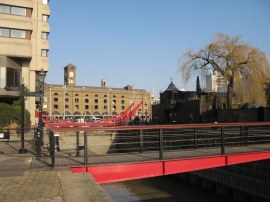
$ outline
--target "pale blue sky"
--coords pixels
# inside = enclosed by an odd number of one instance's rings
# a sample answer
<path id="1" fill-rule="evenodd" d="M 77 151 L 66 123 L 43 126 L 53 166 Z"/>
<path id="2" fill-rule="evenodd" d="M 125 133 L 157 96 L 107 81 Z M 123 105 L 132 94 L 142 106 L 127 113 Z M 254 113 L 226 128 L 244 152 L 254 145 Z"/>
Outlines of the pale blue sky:
<path id="1" fill-rule="evenodd" d="M 129 84 L 137 88 L 141 88 L 150 91 L 155 87 L 156 94 L 166 89 L 170 82 L 170 76 L 178 88 L 184 88 L 190 90 L 195 90 L 195 77 L 188 85 L 182 82 L 181 74 L 177 72 L 179 58 L 189 49 L 197 50 L 211 42 L 216 32 L 220 32 L 232 36 L 238 35 L 242 36 L 242 40 L 260 49 L 270 56 L 270 0 L 264 0 L 75 0 L 50 0 L 51 11 L 50 22 L 51 31 L 49 36 L 50 46 L 49 58 L 50 62 L 49 72 L 46 79 L 46 83 L 55 84 L 63 84 L 63 67 L 69 63 L 77 65 L 77 85 L 94 86 L 100 86 L 100 79 L 106 79 L 108 87 L 123 87 Z"/>

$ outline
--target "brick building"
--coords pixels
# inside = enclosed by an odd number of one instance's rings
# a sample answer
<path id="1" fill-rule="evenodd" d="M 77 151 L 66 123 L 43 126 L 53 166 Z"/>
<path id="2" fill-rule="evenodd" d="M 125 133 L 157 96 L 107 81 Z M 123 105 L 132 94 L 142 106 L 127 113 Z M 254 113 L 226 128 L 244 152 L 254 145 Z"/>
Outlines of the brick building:
<path id="1" fill-rule="evenodd" d="M 134 102 L 136 106 L 139 102 L 144 101 L 137 114 L 146 116 L 151 115 L 152 111 L 151 106 L 151 94 L 145 90 L 139 89 L 134 89 L 132 86 L 128 85 L 122 88 L 117 88 L 107 87 L 106 80 L 101 80 L 101 87 L 83 86 L 76 86 L 76 66 L 69 64 L 64 68 L 64 85 L 46 84 L 44 88 L 45 95 L 44 93 L 43 111 L 50 115 L 57 116 L 63 118 L 69 118 L 80 117 L 85 118 L 94 116 L 97 117 L 111 116 L 112 115 L 119 114 L 123 111 L 133 102 Z"/>

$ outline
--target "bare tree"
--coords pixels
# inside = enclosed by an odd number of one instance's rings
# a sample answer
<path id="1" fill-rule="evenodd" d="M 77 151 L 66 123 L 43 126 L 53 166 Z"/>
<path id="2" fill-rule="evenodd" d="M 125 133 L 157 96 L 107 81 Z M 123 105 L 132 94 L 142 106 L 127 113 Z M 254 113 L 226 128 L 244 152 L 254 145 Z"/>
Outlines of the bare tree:
<path id="1" fill-rule="evenodd" d="M 217 72 L 227 81 L 227 107 L 232 109 L 232 99 L 234 94 L 238 95 L 239 91 L 244 89 L 249 93 L 245 87 L 256 87 L 256 93 L 264 90 L 265 78 L 269 69 L 269 63 L 265 54 L 261 50 L 243 42 L 239 36 L 232 37 L 219 33 L 217 33 L 212 43 L 206 46 L 197 52 L 188 51 L 181 57 L 179 69 L 183 74 L 185 81 L 189 80 L 193 74 L 199 71 L 204 74 L 210 71 Z"/>
<path id="2" fill-rule="evenodd" d="M 270 81 L 269 79 L 266 83 L 265 91 L 267 103 L 267 106 L 270 107 Z"/>

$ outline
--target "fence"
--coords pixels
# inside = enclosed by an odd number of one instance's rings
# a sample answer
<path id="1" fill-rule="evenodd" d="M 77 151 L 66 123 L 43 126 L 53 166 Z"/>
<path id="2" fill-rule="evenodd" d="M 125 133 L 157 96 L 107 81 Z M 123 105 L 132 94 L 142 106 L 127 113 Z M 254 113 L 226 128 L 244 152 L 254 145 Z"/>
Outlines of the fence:
<path id="1" fill-rule="evenodd" d="M 37 143 L 35 135 L 35 128 L 27 129 L 22 132 L 21 129 L 14 130 L 9 128 L 2 128 L 0 131 L 0 171 L 24 170 L 31 169 L 48 168 L 49 165 L 51 165 L 50 160 L 50 156 L 49 152 L 50 148 L 50 145 L 46 138 L 44 140 L 44 144 L 41 150 L 40 154 L 38 154 L 38 150 Z"/>
<path id="2" fill-rule="evenodd" d="M 51 153 L 52 157 L 52 166 L 81 165 L 108 164 L 113 163 L 150 161 L 159 160 L 188 158 L 193 157 L 212 156 L 239 153 L 262 151 L 269 150 L 270 138 L 270 123 L 231 123 L 223 124 L 197 124 L 175 125 L 130 126 L 103 128 L 52 128 L 49 134 L 54 143 L 58 142 Z"/>
<path id="3" fill-rule="evenodd" d="M 263 123 L 199 124 L 165 125 L 131 126 L 113 127 L 92 127 L 86 128 L 82 127 L 64 128 L 48 128 L 48 131 L 44 130 L 44 144 L 38 153 L 34 129 L 26 130 L 23 139 L 20 132 L 10 134 L 8 129 L 0 129 L 0 170 L 6 170 L 20 167 L 25 169 L 40 168 L 103 164 L 130 162 L 136 162 L 186 158 L 223 155 L 228 154 L 263 151 L 269 151 L 270 139 L 270 123 L 262 122 Z M 18 153 L 22 147 L 26 149 L 26 153 Z"/>

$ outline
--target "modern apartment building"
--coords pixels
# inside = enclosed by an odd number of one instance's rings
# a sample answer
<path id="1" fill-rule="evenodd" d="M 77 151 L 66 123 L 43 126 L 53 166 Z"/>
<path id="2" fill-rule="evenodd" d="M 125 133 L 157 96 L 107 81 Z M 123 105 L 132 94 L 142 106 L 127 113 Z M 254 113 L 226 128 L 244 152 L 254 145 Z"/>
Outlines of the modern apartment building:
<path id="1" fill-rule="evenodd" d="M 44 90 L 43 112 L 47 114 L 66 119 L 83 118 L 91 117 L 93 115 L 97 117 L 101 117 L 119 114 L 129 107 L 131 103 L 138 105 L 142 100 L 143 104 L 137 111 L 137 115 L 151 116 L 152 112 L 151 97 L 151 93 L 141 89 L 134 89 L 133 86 L 128 85 L 122 88 L 118 88 L 108 87 L 106 84 L 106 80 L 101 80 L 101 84 L 99 87 L 87 86 L 76 86 L 76 66 L 69 64 L 64 68 L 64 85 L 50 84 L 46 84 Z"/>
<path id="2" fill-rule="evenodd" d="M 0 0 L 0 102 L 11 102 L 19 97 L 21 84 L 24 84 L 27 89 L 32 92 L 37 91 L 39 87 L 37 72 L 41 70 L 48 71 L 49 62 L 48 61 L 48 55 L 49 47 L 48 38 L 50 30 L 49 24 L 48 22 L 50 14 L 49 4 L 49 0 Z M 32 124 L 34 124 L 35 97 L 26 97 L 26 109 L 30 110 Z"/>
<path id="3" fill-rule="evenodd" d="M 227 82 L 220 74 L 215 72 L 216 73 L 212 73 L 208 75 L 206 75 L 206 88 L 205 90 L 209 92 L 227 92 Z"/>

